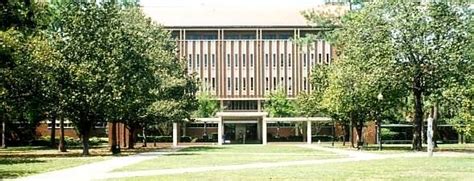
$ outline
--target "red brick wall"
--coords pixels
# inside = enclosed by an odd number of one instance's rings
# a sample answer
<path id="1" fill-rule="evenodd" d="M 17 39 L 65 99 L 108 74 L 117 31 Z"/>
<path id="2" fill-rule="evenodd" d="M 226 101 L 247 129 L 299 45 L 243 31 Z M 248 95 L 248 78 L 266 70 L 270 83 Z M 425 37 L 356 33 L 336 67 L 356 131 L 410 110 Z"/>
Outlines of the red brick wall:
<path id="1" fill-rule="evenodd" d="M 46 123 L 40 123 L 40 124 L 36 129 L 36 135 L 37 137 L 50 136 L 51 130 L 47 125 Z M 104 137 L 106 136 L 105 129 L 106 128 L 97 128 L 92 130 L 91 137 Z M 78 138 L 79 138 L 79 134 L 76 132 L 75 128 L 65 128 L 64 130 L 65 136 L 69 137 Z M 58 137 L 60 136 L 60 128 L 58 127 L 56 127 L 55 133 L 57 138 Z"/>

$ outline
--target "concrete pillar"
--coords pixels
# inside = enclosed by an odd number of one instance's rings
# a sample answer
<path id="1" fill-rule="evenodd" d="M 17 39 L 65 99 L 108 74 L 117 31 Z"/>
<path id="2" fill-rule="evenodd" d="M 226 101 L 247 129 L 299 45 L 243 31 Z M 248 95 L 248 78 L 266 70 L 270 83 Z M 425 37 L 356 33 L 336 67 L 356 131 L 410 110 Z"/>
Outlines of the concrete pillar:
<path id="1" fill-rule="evenodd" d="M 219 117 L 218 126 L 218 145 L 222 145 L 224 141 L 223 135 L 224 129 L 223 121 L 222 117 Z"/>
<path id="2" fill-rule="evenodd" d="M 258 118 L 257 121 L 257 136 L 258 140 L 261 140 L 262 138 L 262 122 L 261 118 Z"/>
<path id="3" fill-rule="evenodd" d="M 258 112 L 261 112 L 261 100 L 257 100 L 257 108 Z"/>
<path id="4" fill-rule="evenodd" d="M 307 121 L 307 144 L 312 144 L 312 138 L 311 125 L 311 121 Z"/>
<path id="5" fill-rule="evenodd" d="M 182 126 L 182 136 L 186 136 L 186 123 L 183 123 Z"/>
<path id="6" fill-rule="evenodd" d="M 178 145 L 178 123 L 173 123 L 173 147 L 177 147 Z"/>
<path id="7" fill-rule="evenodd" d="M 267 122 L 265 118 L 263 118 L 262 121 L 262 144 L 265 145 L 267 144 Z"/>

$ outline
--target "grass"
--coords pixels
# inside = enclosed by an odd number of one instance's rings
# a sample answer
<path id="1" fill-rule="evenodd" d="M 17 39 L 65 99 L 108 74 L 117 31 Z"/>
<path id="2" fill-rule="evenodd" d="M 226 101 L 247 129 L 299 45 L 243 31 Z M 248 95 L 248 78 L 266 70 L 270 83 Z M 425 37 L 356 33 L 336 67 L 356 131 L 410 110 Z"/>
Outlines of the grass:
<path id="1" fill-rule="evenodd" d="M 156 158 L 122 168 L 115 171 L 129 171 L 174 168 L 183 168 L 207 166 L 228 165 L 262 162 L 274 162 L 294 160 L 310 160 L 319 159 L 338 158 L 342 156 L 327 152 L 320 151 L 292 146 L 272 145 L 263 146 L 261 145 L 231 145 L 222 147 L 210 146 L 191 147 L 183 149 L 178 152 Z"/>
<path id="2" fill-rule="evenodd" d="M 81 165 L 98 161 L 106 160 L 108 157 L 79 157 L 73 158 L 69 157 L 65 158 L 44 158 L 37 158 L 31 157 L 27 158 L 23 157 L 11 157 L 9 158 L 0 158 L 0 179 L 13 178 L 19 177 L 51 171 Z"/>
<path id="3" fill-rule="evenodd" d="M 368 152 L 385 154 L 398 153 L 410 152 L 412 151 L 411 144 L 385 144 L 381 145 L 383 146 L 382 152 L 378 150 L 378 145 L 376 144 L 370 144 L 363 147 L 363 150 Z M 474 143 L 470 143 L 466 144 L 438 144 L 438 148 L 435 148 L 435 152 L 447 152 L 445 151 L 455 152 L 474 153 Z M 350 147 L 350 143 L 346 142 L 346 146 L 343 146 L 341 142 L 336 142 L 334 146 L 331 145 L 331 143 L 325 142 L 320 144 L 321 146 L 326 147 L 332 148 L 347 149 L 356 149 Z M 423 151 L 426 151 L 426 144 L 423 144 Z"/>
<path id="4" fill-rule="evenodd" d="M 341 163 L 334 163 L 311 166 L 305 166 L 289 167 L 266 169 L 250 169 L 235 171 L 230 171 L 208 172 L 150 177 L 144 177 L 124 178 L 120 180 L 217 180 L 418 180 L 471 180 L 474 176 L 474 156 L 469 157 L 444 157 L 402 158 Z"/>

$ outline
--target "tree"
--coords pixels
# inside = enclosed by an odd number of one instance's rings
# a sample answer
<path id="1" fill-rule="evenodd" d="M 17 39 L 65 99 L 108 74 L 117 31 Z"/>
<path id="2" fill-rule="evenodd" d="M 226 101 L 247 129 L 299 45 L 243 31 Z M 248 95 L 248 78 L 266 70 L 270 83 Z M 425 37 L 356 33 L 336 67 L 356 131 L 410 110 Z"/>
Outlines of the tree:
<path id="1" fill-rule="evenodd" d="M 433 95 L 440 94 L 444 87 L 450 82 L 462 82 L 463 77 L 468 73 L 467 65 L 472 64 L 466 56 L 470 39 L 471 38 L 468 32 L 471 12 L 463 5 L 440 3 L 430 3 L 426 5 L 422 5 L 415 3 L 371 3 L 356 11 L 349 12 L 336 22 L 337 27 L 328 33 L 330 38 L 335 40 L 337 49 L 341 55 L 337 61 L 342 61 L 346 64 L 355 67 L 340 73 L 353 82 L 365 81 L 360 84 L 344 87 L 352 87 L 353 92 L 347 94 L 339 91 L 337 87 L 327 88 L 343 94 L 335 99 L 354 97 L 350 99 L 358 107 L 376 108 L 373 110 L 385 110 L 392 105 L 396 105 L 401 102 L 398 96 L 406 94 L 405 90 L 410 90 L 414 101 L 414 123 L 413 149 L 421 151 L 421 130 L 423 115 L 423 97 Z M 380 105 L 374 98 L 378 91 L 384 95 L 384 100 Z M 315 19 L 324 19 L 323 16 L 309 16 Z M 370 97 L 373 99 L 353 101 L 353 100 Z M 373 111 L 368 110 L 367 115 L 374 115 Z M 359 87 L 362 94 L 357 95 Z M 386 96 L 391 97 L 387 101 Z"/>
<path id="2" fill-rule="evenodd" d="M 109 107 L 115 98 L 116 87 L 112 83 L 114 66 L 120 57 L 118 45 L 120 21 L 118 13 L 120 9 L 116 4 L 108 2 L 99 4 L 83 2 L 73 2 L 56 5 L 52 7 L 57 16 L 53 16 L 52 25 L 49 32 L 53 38 L 53 46 L 60 54 L 62 59 L 60 62 L 64 71 L 65 79 L 70 81 L 61 82 L 62 93 L 64 91 L 64 106 L 61 110 L 67 118 L 72 121 L 80 134 L 83 144 L 83 155 L 89 155 L 89 137 L 91 130 L 97 121 L 105 122 L 107 119 L 107 112 Z"/>
<path id="3" fill-rule="evenodd" d="M 209 117 L 214 117 L 215 115 L 220 109 L 218 102 L 215 98 L 214 96 L 207 92 L 200 92 L 197 97 L 197 101 L 198 107 L 195 113 L 194 112 L 194 117 L 206 118 Z"/>

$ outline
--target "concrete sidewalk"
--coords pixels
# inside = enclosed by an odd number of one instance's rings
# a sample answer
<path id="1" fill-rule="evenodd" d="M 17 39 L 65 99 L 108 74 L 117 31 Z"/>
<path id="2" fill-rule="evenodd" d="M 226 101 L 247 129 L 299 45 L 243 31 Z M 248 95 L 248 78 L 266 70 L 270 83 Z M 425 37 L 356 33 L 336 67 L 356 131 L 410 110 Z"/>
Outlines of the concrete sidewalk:
<path id="1" fill-rule="evenodd" d="M 98 178 L 102 175 L 113 170 L 129 165 L 152 159 L 162 155 L 167 154 L 167 152 L 149 152 L 145 153 L 141 153 L 136 155 L 130 156 L 118 157 L 103 161 L 92 163 L 70 168 L 34 175 L 17 179 L 15 180 L 28 181 L 36 181 L 41 180 L 48 181 L 52 181 L 56 180 L 61 181 L 67 180 L 69 181 L 74 180 L 81 181 L 88 180 L 92 180 Z"/>

